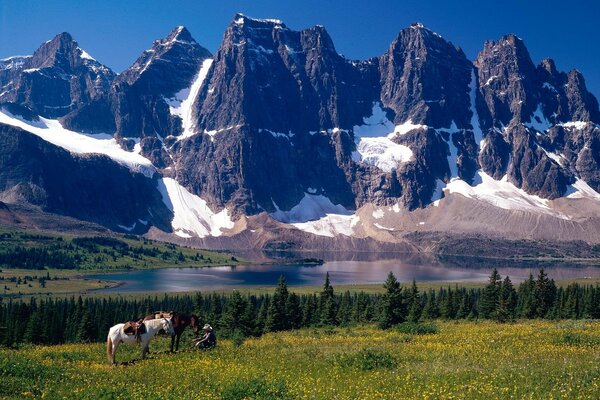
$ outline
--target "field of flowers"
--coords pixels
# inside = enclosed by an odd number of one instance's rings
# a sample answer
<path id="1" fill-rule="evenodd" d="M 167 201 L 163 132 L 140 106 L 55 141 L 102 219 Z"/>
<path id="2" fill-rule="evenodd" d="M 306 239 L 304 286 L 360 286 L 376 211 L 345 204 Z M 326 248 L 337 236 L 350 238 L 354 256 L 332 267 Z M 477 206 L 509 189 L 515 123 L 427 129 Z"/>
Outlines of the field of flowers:
<path id="1" fill-rule="evenodd" d="M 147 360 L 139 361 L 139 348 L 122 345 L 117 356 L 118 361 L 125 363 L 115 367 L 108 365 L 103 344 L 79 344 L 48 347 L 25 347 L 18 350 L 0 349 L 0 398 L 24 398 L 28 396 L 41 398 L 114 399 L 460 399 L 600 399 L 600 322 L 550 322 L 540 321 L 499 324 L 488 322 L 438 322 L 426 332 L 395 329 L 381 331 L 371 327 L 332 329 L 320 328 L 272 334 L 238 343 L 222 340 L 216 349 L 209 351 L 183 350 L 176 354 L 167 354 L 167 338 L 152 342 L 152 353 Z"/>

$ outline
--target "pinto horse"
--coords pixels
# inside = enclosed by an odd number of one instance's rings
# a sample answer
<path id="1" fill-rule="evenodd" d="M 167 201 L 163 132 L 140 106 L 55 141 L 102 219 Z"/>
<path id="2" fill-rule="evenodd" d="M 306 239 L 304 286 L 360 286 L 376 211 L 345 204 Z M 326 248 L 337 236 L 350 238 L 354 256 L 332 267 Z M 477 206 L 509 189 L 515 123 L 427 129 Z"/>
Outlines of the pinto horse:
<path id="1" fill-rule="evenodd" d="M 170 318 L 175 333 L 171 337 L 171 345 L 170 350 L 172 353 L 175 346 L 175 351 L 178 351 L 181 336 L 186 326 L 190 326 L 195 335 L 199 333 L 200 325 L 198 317 L 194 315 L 183 314 L 178 312 L 170 312 L 158 311 L 145 317 L 143 321 L 152 320 L 159 318 Z"/>
<path id="2" fill-rule="evenodd" d="M 148 352 L 149 340 L 161 331 L 165 332 L 169 335 L 173 336 L 175 333 L 173 326 L 170 320 L 165 318 L 145 321 L 144 322 L 146 332 L 139 334 L 139 342 L 142 349 L 141 357 L 143 360 Z M 124 331 L 125 324 L 121 323 L 110 328 L 107 338 L 107 354 L 109 362 L 114 365 L 116 362 L 115 358 L 118 347 L 122 343 L 134 344 L 138 342 L 138 338 L 134 335 L 127 335 Z"/>

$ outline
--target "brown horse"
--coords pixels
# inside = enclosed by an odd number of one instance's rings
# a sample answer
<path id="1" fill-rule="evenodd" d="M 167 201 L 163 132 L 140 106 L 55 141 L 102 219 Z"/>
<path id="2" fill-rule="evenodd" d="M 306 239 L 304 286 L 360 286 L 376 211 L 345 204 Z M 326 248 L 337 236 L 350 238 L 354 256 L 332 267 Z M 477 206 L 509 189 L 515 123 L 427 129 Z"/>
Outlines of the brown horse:
<path id="1" fill-rule="evenodd" d="M 145 317 L 144 320 L 151 320 L 161 318 L 166 318 L 170 319 L 174 329 L 175 334 L 171 338 L 171 343 L 170 350 L 172 353 L 175 346 L 175 351 L 178 351 L 180 338 L 186 326 L 190 326 L 194 334 L 198 334 L 200 327 L 200 323 L 197 316 L 185 314 L 177 312 L 171 312 L 157 311 Z"/>

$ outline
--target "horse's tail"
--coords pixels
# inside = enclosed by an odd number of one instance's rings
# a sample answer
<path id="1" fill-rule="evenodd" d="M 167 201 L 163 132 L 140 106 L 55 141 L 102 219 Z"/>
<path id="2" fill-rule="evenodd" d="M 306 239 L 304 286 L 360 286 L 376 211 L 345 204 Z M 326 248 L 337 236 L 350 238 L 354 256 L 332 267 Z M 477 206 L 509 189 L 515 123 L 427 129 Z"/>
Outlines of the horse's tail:
<path id="1" fill-rule="evenodd" d="M 113 362 L 112 345 L 112 340 L 110 336 L 110 335 L 107 336 L 106 347 L 107 355 L 109 363 L 111 363 Z"/>

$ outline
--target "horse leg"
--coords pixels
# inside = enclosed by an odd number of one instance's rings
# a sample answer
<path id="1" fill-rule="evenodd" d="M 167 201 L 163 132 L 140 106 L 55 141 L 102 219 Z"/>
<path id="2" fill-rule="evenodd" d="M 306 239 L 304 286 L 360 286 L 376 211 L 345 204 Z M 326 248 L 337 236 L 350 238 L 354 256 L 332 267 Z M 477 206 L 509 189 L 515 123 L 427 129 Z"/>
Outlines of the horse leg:
<path id="1" fill-rule="evenodd" d="M 178 351 L 179 347 L 180 340 L 181 334 L 180 332 L 178 335 L 177 333 L 176 340 L 176 351 Z"/>
<path id="2" fill-rule="evenodd" d="M 142 350 L 141 354 L 141 358 L 144 359 L 145 359 L 148 351 L 149 341 L 143 340 L 142 339 L 141 346 Z"/>
<path id="3" fill-rule="evenodd" d="M 113 341 L 112 346 L 112 348 L 111 361 L 114 366 L 116 363 L 116 353 L 120 343 L 121 343 L 120 340 L 116 339 L 118 340 Z"/>
<path id="4" fill-rule="evenodd" d="M 174 346 L 176 337 L 176 335 L 174 335 L 172 336 L 171 337 L 170 352 L 173 353 Z"/>

